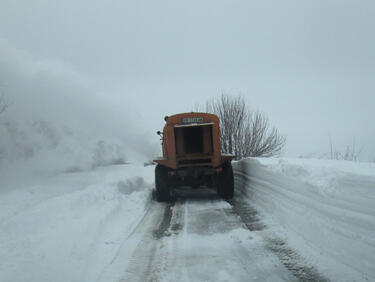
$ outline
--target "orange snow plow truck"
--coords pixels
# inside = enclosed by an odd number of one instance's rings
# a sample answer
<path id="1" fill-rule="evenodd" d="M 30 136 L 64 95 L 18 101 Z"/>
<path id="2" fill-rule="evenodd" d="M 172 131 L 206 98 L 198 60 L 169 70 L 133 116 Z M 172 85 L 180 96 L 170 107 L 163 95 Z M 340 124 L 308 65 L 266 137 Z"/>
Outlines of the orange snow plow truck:
<path id="1" fill-rule="evenodd" d="M 221 153 L 219 118 L 213 114 L 192 112 L 173 115 L 165 118 L 166 123 L 162 132 L 158 131 L 162 141 L 163 157 L 153 161 L 157 163 L 155 170 L 156 200 L 161 201 L 169 201 L 172 189 L 183 186 L 190 186 L 194 188 L 205 186 L 216 189 L 218 194 L 224 198 L 229 199 L 233 197 L 234 189 L 234 183 L 233 172 L 231 162 L 234 157 L 233 155 L 226 155 Z"/>

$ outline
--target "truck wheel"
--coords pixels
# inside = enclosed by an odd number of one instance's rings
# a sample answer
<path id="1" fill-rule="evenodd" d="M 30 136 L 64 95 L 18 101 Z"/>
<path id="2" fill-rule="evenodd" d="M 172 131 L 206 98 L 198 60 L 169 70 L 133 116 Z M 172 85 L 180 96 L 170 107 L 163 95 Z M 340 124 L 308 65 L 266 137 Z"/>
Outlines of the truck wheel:
<path id="1" fill-rule="evenodd" d="M 156 200 L 159 202 L 165 202 L 170 200 L 170 195 L 168 179 L 168 169 L 162 165 L 158 164 L 155 168 L 155 176 L 156 196 Z"/>
<path id="2" fill-rule="evenodd" d="M 225 199 L 229 199 L 233 198 L 234 192 L 234 182 L 233 171 L 232 166 L 230 162 L 228 162 L 224 164 L 222 168 L 223 168 L 222 172 L 218 180 L 218 191 L 219 195 Z"/>

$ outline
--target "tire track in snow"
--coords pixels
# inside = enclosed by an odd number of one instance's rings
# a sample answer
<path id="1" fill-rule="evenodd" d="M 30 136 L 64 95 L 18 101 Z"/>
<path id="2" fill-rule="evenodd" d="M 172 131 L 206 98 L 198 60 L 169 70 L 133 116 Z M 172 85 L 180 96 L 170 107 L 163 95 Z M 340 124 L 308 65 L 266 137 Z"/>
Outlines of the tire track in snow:
<path id="1" fill-rule="evenodd" d="M 160 243 L 160 239 L 164 236 L 170 225 L 172 214 L 171 209 L 174 203 L 165 204 L 153 203 L 151 209 L 150 215 L 145 217 L 144 221 L 142 221 L 133 235 L 135 237 L 139 237 L 140 239 L 133 252 L 125 272 L 125 276 L 119 281 L 150 281 L 150 277 L 152 270 L 156 265 L 155 260 Z M 160 207 L 164 205 L 164 209 Z M 156 224 L 157 229 L 154 229 Z"/>
<path id="2" fill-rule="evenodd" d="M 184 229 L 185 221 L 185 215 L 186 206 L 184 205 L 184 201 L 177 201 L 172 203 L 171 208 L 171 215 L 169 227 L 163 234 L 163 236 L 159 239 L 159 243 L 158 248 L 156 254 L 157 259 L 154 261 L 148 281 L 181 281 L 181 269 L 183 272 L 184 264 L 180 262 L 181 254 L 179 249 L 179 245 L 175 238 L 179 238 L 180 232 Z"/>
<path id="3" fill-rule="evenodd" d="M 154 238 L 158 240 L 159 239 L 166 235 L 166 233 L 170 226 L 172 217 L 172 208 L 174 205 L 173 201 L 172 203 L 167 204 L 165 208 L 163 217 L 162 221 L 157 229 L 153 230 L 153 234 Z"/>
<path id="4" fill-rule="evenodd" d="M 102 272 L 96 281 L 147 281 L 154 259 L 155 254 L 158 246 L 158 241 L 154 236 L 155 233 L 161 232 L 160 230 L 164 229 L 164 225 L 168 222 L 168 217 L 170 205 L 158 203 L 154 201 L 150 197 L 146 210 L 136 226 L 130 230 L 123 240 L 117 251 L 107 266 Z M 154 231 L 158 229 L 160 231 Z"/>

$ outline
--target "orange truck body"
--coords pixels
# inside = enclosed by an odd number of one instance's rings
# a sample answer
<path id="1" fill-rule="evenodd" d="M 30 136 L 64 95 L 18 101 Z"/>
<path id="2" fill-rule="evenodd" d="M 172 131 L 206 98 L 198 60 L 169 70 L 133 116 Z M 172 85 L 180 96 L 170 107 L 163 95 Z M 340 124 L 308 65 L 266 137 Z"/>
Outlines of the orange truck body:
<path id="1" fill-rule="evenodd" d="M 221 153 L 220 136 L 220 125 L 219 118 L 213 114 L 192 112 L 190 113 L 183 113 L 174 115 L 166 118 L 166 123 L 163 130 L 162 137 L 163 142 L 162 146 L 163 152 L 163 157 L 153 161 L 157 163 L 174 170 L 182 170 L 189 167 L 201 167 L 218 168 L 223 164 L 233 159 L 234 155 L 225 155 Z"/>

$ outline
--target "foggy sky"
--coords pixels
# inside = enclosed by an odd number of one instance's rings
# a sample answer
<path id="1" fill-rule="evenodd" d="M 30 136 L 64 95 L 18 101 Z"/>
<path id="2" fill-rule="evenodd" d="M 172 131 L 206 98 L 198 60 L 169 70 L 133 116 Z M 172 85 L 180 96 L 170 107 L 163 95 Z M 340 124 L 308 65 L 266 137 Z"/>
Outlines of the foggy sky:
<path id="1" fill-rule="evenodd" d="M 163 127 L 163 116 L 193 109 L 195 103 L 200 103 L 223 92 L 243 95 L 253 109 L 259 109 L 268 115 L 271 123 L 287 136 L 286 156 L 308 155 L 312 153 L 322 154 L 329 151 L 329 134 L 336 149 L 343 151 L 346 145 L 351 145 L 354 139 L 363 159 L 375 158 L 374 106 L 375 102 L 375 3 L 371 1 L 348 1 L 344 0 L 326 1 L 155 1 L 50 1 L 46 0 L 22 1 L 2 0 L 0 4 L 0 37 L 31 55 L 36 60 L 53 60 L 64 63 L 90 80 L 97 92 L 109 99 L 139 111 L 143 117 L 142 130 L 153 132 Z"/>

